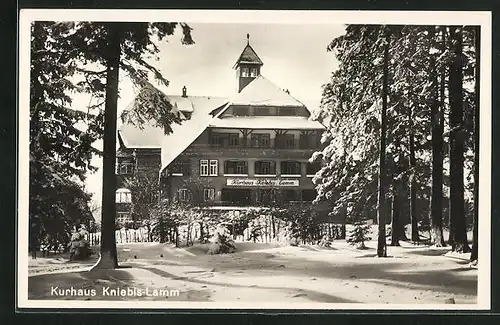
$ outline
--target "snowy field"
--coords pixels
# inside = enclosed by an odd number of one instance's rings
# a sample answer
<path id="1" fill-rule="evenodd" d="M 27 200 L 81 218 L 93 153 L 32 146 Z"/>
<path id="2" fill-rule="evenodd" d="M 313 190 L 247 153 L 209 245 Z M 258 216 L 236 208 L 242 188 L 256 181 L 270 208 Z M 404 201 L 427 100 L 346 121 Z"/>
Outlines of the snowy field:
<path id="1" fill-rule="evenodd" d="M 469 266 L 469 254 L 449 254 L 450 248 L 437 248 L 401 242 L 401 247 L 388 247 L 388 258 L 376 258 L 376 240 L 368 241 L 366 250 L 358 250 L 341 240 L 336 240 L 331 248 L 323 248 L 313 245 L 294 247 L 261 243 L 237 242 L 237 253 L 224 255 L 206 255 L 209 246 L 197 244 L 188 248 L 176 248 L 170 244 L 148 243 L 134 243 L 118 245 L 119 262 L 124 267 L 116 270 L 94 270 L 87 272 L 68 272 L 62 263 L 49 274 L 30 272 L 29 283 L 29 299 L 53 299 L 154 300 L 240 302 L 278 302 L 284 304 L 298 302 L 401 304 L 448 304 L 452 298 L 456 304 L 475 304 L 477 297 L 477 269 Z M 100 295 L 100 289 L 110 286 L 162 289 L 166 288 L 179 290 L 179 296 L 168 296 L 112 297 Z M 93 297 L 55 297 L 50 290 L 52 286 L 83 288 L 94 288 L 99 293 Z M 44 259 L 37 259 L 40 267 Z"/>

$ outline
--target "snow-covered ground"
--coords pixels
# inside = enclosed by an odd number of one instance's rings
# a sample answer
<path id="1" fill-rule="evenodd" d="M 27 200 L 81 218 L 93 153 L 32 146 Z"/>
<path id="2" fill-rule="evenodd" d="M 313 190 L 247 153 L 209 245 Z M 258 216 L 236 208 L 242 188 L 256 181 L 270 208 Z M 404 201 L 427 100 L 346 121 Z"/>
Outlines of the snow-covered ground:
<path id="1" fill-rule="evenodd" d="M 311 245 L 296 247 L 259 243 L 237 242 L 237 253 L 224 255 L 206 255 L 208 246 L 198 244 L 188 248 L 176 248 L 169 244 L 149 243 L 135 243 L 118 245 L 120 265 L 125 267 L 117 270 L 103 270 L 95 269 L 89 272 L 56 273 L 29 276 L 29 299 L 53 299 L 154 300 L 238 302 L 273 302 L 285 304 L 299 302 L 402 304 L 444 304 L 452 298 L 458 304 L 475 304 L 477 297 L 477 269 L 469 267 L 468 254 L 449 255 L 449 248 L 435 248 L 402 242 L 400 247 L 388 247 L 388 258 L 376 258 L 376 241 L 368 241 L 366 250 L 358 250 L 341 240 L 336 240 L 330 249 Z M 179 290 L 179 296 L 110 297 L 99 294 L 105 286 L 159 289 L 167 288 Z M 56 297 L 50 291 L 52 286 L 96 289 L 98 294 L 93 297 Z"/>
<path id="2" fill-rule="evenodd" d="M 92 255 L 90 259 L 83 261 L 69 261 L 69 254 L 65 253 L 66 254 L 58 254 L 52 255 L 48 257 L 39 256 L 35 259 L 30 256 L 28 259 L 28 276 L 47 274 L 67 272 L 87 270 L 91 269 L 93 265 L 97 262 L 98 258 L 98 254 Z"/>

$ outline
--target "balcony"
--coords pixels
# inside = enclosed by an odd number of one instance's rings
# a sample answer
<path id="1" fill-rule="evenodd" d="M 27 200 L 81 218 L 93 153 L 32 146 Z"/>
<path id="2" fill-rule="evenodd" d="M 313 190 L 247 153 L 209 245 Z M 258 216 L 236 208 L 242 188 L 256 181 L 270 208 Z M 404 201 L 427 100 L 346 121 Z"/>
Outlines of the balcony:
<path id="1" fill-rule="evenodd" d="M 208 144 L 203 146 L 199 145 L 194 148 L 188 148 L 184 153 L 184 155 L 192 157 L 221 158 L 237 157 L 254 158 L 275 158 L 298 159 L 309 159 L 314 152 L 320 149 L 302 149 L 296 148 L 290 149 L 268 148 L 256 148 L 240 147 L 236 148 L 230 147 L 227 148 L 223 147 L 212 147 Z"/>

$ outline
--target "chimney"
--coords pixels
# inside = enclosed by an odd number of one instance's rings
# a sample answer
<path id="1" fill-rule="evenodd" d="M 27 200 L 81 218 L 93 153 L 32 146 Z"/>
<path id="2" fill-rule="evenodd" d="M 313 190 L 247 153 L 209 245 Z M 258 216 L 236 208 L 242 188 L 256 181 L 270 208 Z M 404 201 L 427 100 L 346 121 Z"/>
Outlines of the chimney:
<path id="1" fill-rule="evenodd" d="M 182 97 L 186 98 L 187 96 L 187 90 L 186 86 L 183 86 L 182 91 Z"/>

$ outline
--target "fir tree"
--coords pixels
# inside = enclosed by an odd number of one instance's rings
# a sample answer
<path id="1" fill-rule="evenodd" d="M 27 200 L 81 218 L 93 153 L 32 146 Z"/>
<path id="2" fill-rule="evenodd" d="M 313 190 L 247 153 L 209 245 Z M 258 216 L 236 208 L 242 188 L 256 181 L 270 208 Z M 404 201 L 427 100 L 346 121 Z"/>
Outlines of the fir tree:
<path id="1" fill-rule="evenodd" d="M 40 139 L 43 120 L 33 113 L 44 111 L 41 115 L 52 114 L 58 117 L 67 111 L 63 104 L 70 102 L 69 91 L 77 91 L 91 93 L 99 102 L 87 108 L 98 111 L 93 115 L 83 115 L 88 122 L 88 132 L 84 135 L 76 131 L 71 120 L 64 119 L 63 128 L 65 135 L 59 143 L 63 144 L 76 136 L 79 142 L 74 145 L 61 145 L 48 151 L 50 156 L 68 163 L 62 170 L 74 173 L 84 174 L 90 167 L 88 162 L 92 156 L 91 143 L 97 138 L 103 135 L 103 181 L 102 214 L 101 267 L 117 267 L 115 232 L 115 219 L 116 215 L 115 194 L 116 126 L 119 70 L 123 70 L 138 87 L 147 86 L 149 74 L 153 74 L 155 79 L 167 86 L 168 81 L 161 72 L 148 62 L 148 57 L 157 55 L 159 51 L 154 35 L 160 41 L 173 34 L 177 26 L 181 26 L 183 33 L 182 43 L 193 44 L 190 33 L 191 28 L 183 23 L 172 23 L 112 22 L 108 23 L 90 22 L 34 22 L 32 32 L 32 95 L 30 105 L 32 109 L 32 134 Z M 146 121 L 153 120 L 167 132 L 171 132 L 170 124 L 180 122 L 171 105 L 163 96 L 156 95 L 137 100 L 127 119 L 128 122 L 140 125 Z M 38 140 L 32 143 L 33 163 L 37 170 L 42 163 L 36 145 L 51 142 Z M 84 80 L 76 83 L 69 80 L 77 74 Z M 82 154 L 72 152 L 74 148 L 82 148 Z M 65 114 L 74 119 L 82 114 Z M 54 138 L 53 128 L 46 133 Z M 69 177 L 64 175 L 58 177 Z"/>
<path id="2" fill-rule="evenodd" d="M 369 225 L 362 221 L 356 221 L 354 224 L 354 229 L 352 229 L 349 233 L 349 235 L 346 241 L 351 245 L 356 245 L 358 249 L 366 249 L 365 242 L 371 240 L 371 237 L 369 236 L 371 229 L 370 225 Z"/>
<path id="3" fill-rule="evenodd" d="M 435 26 L 390 26 L 390 47 L 386 48 L 387 40 L 383 25 L 347 25 L 345 34 L 333 40 L 327 49 L 334 53 L 340 67 L 333 72 L 329 83 L 324 86 L 320 113 L 316 116 L 327 128 L 323 135 L 323 149 L 314 154 L 311 160 L 322 160 L 323 166 L 313 179 L 318 193 L 318 201 L 331 201 L 333 215 L 346 213 L 352 219 L 369 216 L 376 220 L 377 212 L 383 223 L 391 215 L 395 230 L 392 243 L 405 239 L 403 220 L 411 221 L 413 241 L 419 239 L 418 224 L 431 224 L 433 243 L 443 245 L 442 222 L 446 206 L 442 203 L 444 190 L 449 186 L 450 176 L 443 164 L 450 160 L 450 153 L 445 149 L 451 148 L 452 173 L 453 205 L 453 236 L 457 235 L 463 243 L 465 216 L 460 209 L 464 190 L 472 193 L 474 180 L 471 172 L 466 179 L 466 186 L 461 185 L 456 175 L 464 175 L 460 170 L 474 170 L 474 153 L 478 150 L 474 121 L 474 109 L 479 88 L 473 89 L 477 76 L 475 72 L 479 46 L 473 28 L 463 28 L 461 34 L 454 32 L 457 27 Z M 381 193 L 377 193 L 378 177 L 389 176 L 387 180 L 381 179 Z M 466 246 L 461 243 L 452 247 L 458 250 Z M 385 123 L 381 123 L 380 115 L 386 115 Z M 392 198 L 392 209 L 385 208 Z M 381 244 L 381 256 L 385 252 Z M 451 105 L 453 114 L 448 114 Z M 379 222 L 381 230 L 385 226 Z"/>

